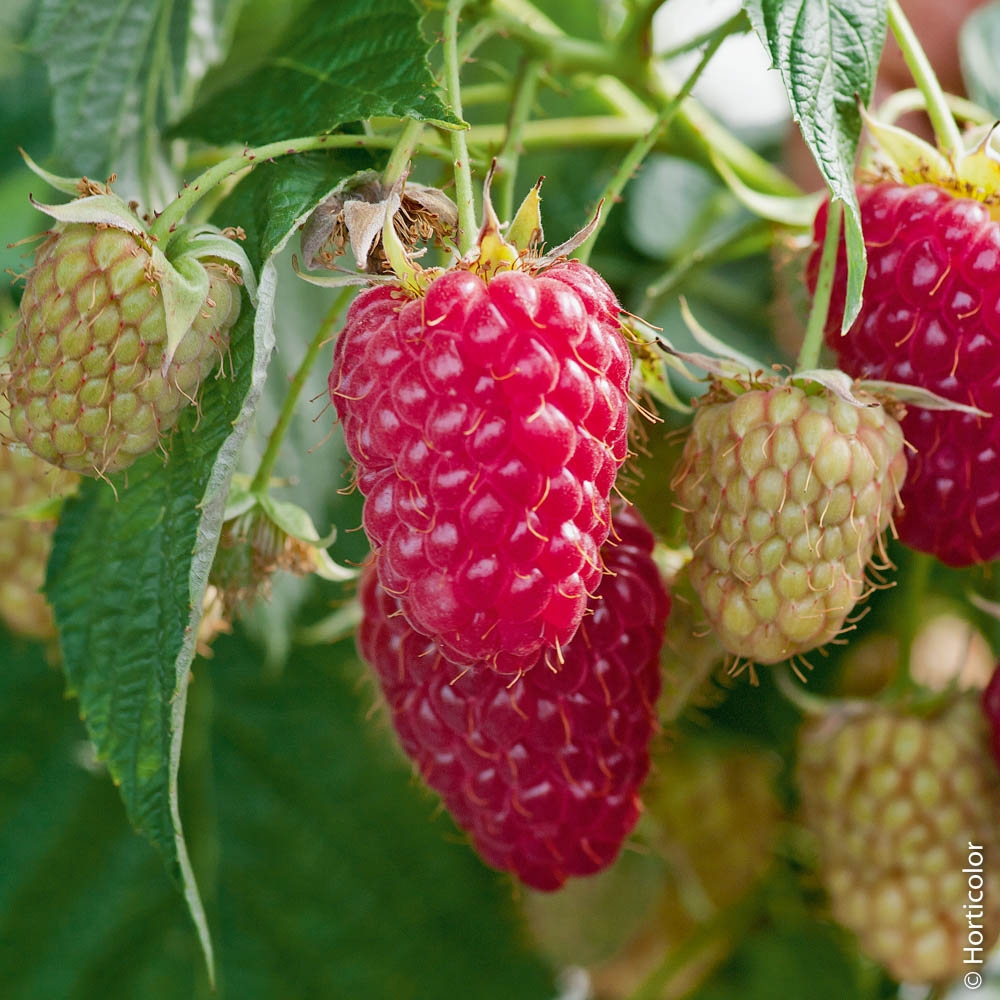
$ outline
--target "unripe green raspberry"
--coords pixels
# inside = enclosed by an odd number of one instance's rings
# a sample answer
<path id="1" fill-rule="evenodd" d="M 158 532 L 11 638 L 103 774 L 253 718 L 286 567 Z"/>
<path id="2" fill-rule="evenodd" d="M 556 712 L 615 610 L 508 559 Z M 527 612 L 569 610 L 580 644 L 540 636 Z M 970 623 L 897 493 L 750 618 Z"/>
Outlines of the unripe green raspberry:
<path id="1" fill-rule="evenodd" d="M 750 389 L 735 397 L 719 387 L 699 406 L 674 484 L 693 554 L 688 573 L 711 624 L 728 652 L 751 661 L 770 665 L 821 646 L 837 634 L 865 589 L 865 570 L 889 522 L 906 466 L 900 425 L 880 405 L 858 406 L 815 384 L 807 391 L 791 383 Z"/>
<path id="2" fill-rule="evenodd" d="M 6 416 L 0 411 L 0 618 L 11 631 L 36 639 L 50 639 L 55 634 L 51 610 L 40 589 L 44 580 L 55 521 L 34 521 L 11 516 L 11 512 L 70 492 L 76 484 L 77 476 L 56 469 L 36 457 L 15 452 L 4 443 L 8 428 Z"/>
<path id="3" fill-rule="evenodd" d="M 975 694 L 961 694 L 934 715 L 923 716 L 874 704 L 846 703 L 843 709 L 806 725 L 801 733 L 797 776 L 805 822 L 817 837 L 824 880 L 835 919 L 857 934 L 860 947 L 898 979 L 909 982 L 944 982 L 975 966 L 964 964 L 971 946 L 984 958 L 1000 935 L 1000 773 L 990 754 L 987 728 Z"/>
<path id="4" fill-rule="evenodd" d="M 228 348 L 229 332 L 240 312 L 240 293 L 235 272 L 230 266 L 208 262 L 209 291 L 192 323 L 163 371 L 168 351 L 168 328 L 159 271 L 145 240 L 129 230 L 90 223 L 58 225 L 38 251 L 24 289 L 7 393 L 13 437 L 40 457 L 57 466 L 90 475 L 105 475 L 120 471 L 151 450 L 175 424 L 182 409 L 195 400 L 201 384 Z"/>
<path id="5" fill-rule="evenodd" d="M 644 793 L 644 803 L 651 818 L 650 838 L 663 855 L 676 861 L 678 892 L 682 896 L 684 879 L 697 883 L 688 889 L 688 898 L 695 894 L 720 910 L 736 903 L 764 874 L 773 863 L 782 811 L 776 792 L 776 780 L 781 768 L 780 759 L 769 751 L 753 747 L 732 747 L 715 744 L 707 739 L 689 738 L 657 757 Z"/>

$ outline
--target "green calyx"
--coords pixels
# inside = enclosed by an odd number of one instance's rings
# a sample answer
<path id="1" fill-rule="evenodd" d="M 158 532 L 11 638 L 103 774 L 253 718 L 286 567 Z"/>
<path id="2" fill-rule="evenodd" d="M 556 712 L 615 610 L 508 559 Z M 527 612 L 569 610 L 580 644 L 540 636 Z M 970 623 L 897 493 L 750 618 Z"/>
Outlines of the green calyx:
<path id="1" fill-rule="evenodd" d="M 998 126 L 994 125 L 974 128 L 965 133 L 963 149 L 953 152 L 943 152 L 923 139 L 893 124 L 879 121 L 862 107 L 862 115 L 875 147 L 866 170 L 877 177 L 888 177 L 899 183 L 910 185 L 929 183 L 952 192 L 956 196 L 974 199 L 986 205 L 994 219 L 1000 219 L 1000 153 L 995 144 Z"/>
<path id="2" fill-rule="evenodd" d="M 308 513 L 296 504 L 276 499 L 267 494 L 253 492 L 235 482 L 230 493 L 219 545 L 209 581 L 219 589 L 227 608 L 250 604 L 257 596 L 266 591 L 271 576 L 279 570 L 301 576 L 314 574 L 326 580 L 338 582 L 354 578 L 358 572 L 334 562 L 326 550 L 337 534 L 333 531 L 322 539 Z"/>

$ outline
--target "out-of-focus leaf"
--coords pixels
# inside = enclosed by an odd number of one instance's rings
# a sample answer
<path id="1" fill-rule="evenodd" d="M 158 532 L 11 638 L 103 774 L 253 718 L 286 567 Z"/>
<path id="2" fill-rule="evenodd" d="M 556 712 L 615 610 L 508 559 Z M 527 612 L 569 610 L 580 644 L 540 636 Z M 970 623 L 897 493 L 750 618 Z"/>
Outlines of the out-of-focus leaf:
<path id="1" fill-rule="evenodd" d="M 160 208 L 178 187 L 159 134 L 166 119 L 181 113 L 210 64 L 221 59 L 237 5 L 221 0 L 110 0 L 100 3 L 79 3 L 74 0 L 39 0 L 28 45 L 47 65 L 52 93 L 52 109 L 55 128 L 54 151 L 59 171 L 102 179 L 116 172 L 122 194 L 143 199 L 149 208 Z"/>
<path id="2" fill-rule="evenodd" d="M 269 174 L 265 165 L 242 182 L 253 192 L 266 191 L 268 198 L 260 203 L 240 189 L 218 210 L 228 223 L 237 224 L 250 203 L 255 211 L 246 221 L 248 256 L 260 270 L 259 308 L 255 315 L 245 295 L 242 315 L 231 336 L 232 376 L 208 381 L 197 408 L 189 409 L 169 443 L 169 462 L 154 454 L 115 479 L 117 493 L 106 483 L 87 479 L 76 499 L 64 508 L 49 566 L 47 590 L 55 610 L 70 691 L 78 696 L 90 735 L 120 789 L 129 820 L 159 848 L 171 874 L 181 882 L 211 968 L 211 941 L 187 855 L 177 804 L 177 779 L 189 672 L 204 593 L 237 459 L 259 397 L 274 345 L 273 315 L 275 268 L 270 258 L 306 214 L 352 169 L 355 157 L 321 156 L 301 172 Z"/>
<path id="3" fill-rule="evenodd" d="M 844 225 L 848 256 L 848 277 L 844 329 L 851 325 L 860 309 L 865 272 L 865 252 L 853 176 L 856 153 L 862 125 L 857 105 L 859 99 L 866 105 L 870 99 L 887 30 L 886 0 L 745 0 L 745 6 L 754 28 L 781 74 L 795 118 L 833 197 L 845 204 Z"/>
<path id="4" fill-rule="evenodd" d="M 995 0 L 971 13 L 962 26 L 959 36 L 959 49 L 963 79 L 970 97 L 995 115 L 1000 115 L 1000 78 L 997 55 L 1000 50 L 1000 3 Z"/>
<path id="5" fill-rule="evenodd" d="M 411 0 L 341 0 L 337 4 L 315 0 L 260 66 L 247 77 L 221 91 L 181 120 L 172 130 L 173 134 L 197 137 L 210 142 L 244 142 L 252 145 L 287 137 L 319 134 L 346 123 L 377 116 L 420 119 L 455 127 L 462 124 L 438 96 L 427 62 L 428 45 L 421 35 L 419 14 Z"/>
<path id="6" fill-rule="evenodd" d="M 240 633 L 219 639 L 214 660 L 196 663 L 181 777 L 183 808 L 218 945 L 218 1000 L 265 1000 L 356 997 L 366 1000 L 426 1000 L 467 995 L 478 1000 L 549 1000 L 556 992 L 518 920 L 512 884 L 482 866 L 391 745 L 387 724 L 368 717 L 373 691 L 359 684 L 360 669 L 348 644 L 297 651 L 280 679 L 264 676 L 259 650 Z M 62 682 L 38 648 L 17 643 L 0 631 L 0 948 L 0 978 L 4 1000 L 207 1000 L 209 994 L 181 903 L 151 848 L 128 829 L 106 771 L 97 765 L 72 705 L 62 697 Z"/>
<path id="7" fill-rule="evenodd" d="M 794 928 L 772 928 L 749 935 L 742 940 L 730 959 L 717 975 L 693 995 L 691 1000 L 730 1000 L 737 995 L 743 1000 L 773 1000 L 777 997 L 787 1000 L 847 1000 L 866 995 L 860 988 L 857 963 L 845 949 L 848 940 L 844 934 L 827 925 L 807 923 Z"/>
<path id="8" fill-rule="evenodd" d="M 152 849 L 129 829 L 106 771 L 97 764 L 73 705 L 63 698 L 61 676 L 46 663 L 42 650 L 17 641 L 0 630 L 0 867 L 0 982 L 5 1000 L 90 1000 L 94 997 L 191 1000 L 204 976 L 198 970 L 197 946 L 187 924 L 182 903 Z"/>
<path id="9" fill-rule="evenodd" d="M 507 879 L 487 870 L 415 781 L 394 747 L 385 716 L 369 717 L 375 689 L 359 683 L 360 669 L 349 646 L 296 648 L 281 678 L 268 680 L 254 662 L 254 649 L 237 636 L 221 640 L 213 663 L 214 713 L 211 750 L 219 827 L 218 890 L 221 986 L 226 997 L 362 997 L 366 1000 L 421 1000 L 465 996 L 483 1000 L 548 1000 L 555 993 L 547 974 L 515 923 L 514 888 Z"/>

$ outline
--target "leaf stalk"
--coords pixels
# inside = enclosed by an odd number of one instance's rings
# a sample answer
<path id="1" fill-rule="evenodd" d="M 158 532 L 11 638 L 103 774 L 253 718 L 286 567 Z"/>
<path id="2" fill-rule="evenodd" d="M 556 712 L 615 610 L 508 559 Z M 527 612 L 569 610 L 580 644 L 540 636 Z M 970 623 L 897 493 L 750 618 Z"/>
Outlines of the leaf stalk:
<path id="1" fill-rule="evenodd" d="M 835 275 L 843 216 L 843 202 L 833 198 L 829 205 L 827 225 L 812 306 L 802 344 L 795 367 L 800 371 L 818 368 Z"/>

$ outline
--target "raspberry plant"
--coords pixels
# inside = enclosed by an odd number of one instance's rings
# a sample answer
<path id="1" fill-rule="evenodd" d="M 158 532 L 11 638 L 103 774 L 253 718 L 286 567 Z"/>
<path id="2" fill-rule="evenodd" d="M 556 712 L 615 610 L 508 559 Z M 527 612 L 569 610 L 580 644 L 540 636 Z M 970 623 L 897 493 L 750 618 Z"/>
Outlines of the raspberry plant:
<path id="1" fill-rule="evenodd" d="M 969 16 L 960 34 L 962 95 L 918 3 L 750 0 L 693 28 L 679 0 L 584 4 L 523 0 L 248 0 L 212 3 L 17 1 L 3 11 L 0 185 L 7 276 L 0 291 L 0 965 L 5 998 L 418 997 L 770 998 L 852 1000 L 1000 989 L 991 957 L 999 928 L 997 693 L 960 643 L 976 636 L 975 662 L 995 661 L 1000 643 L 997 445 L 1000 367 L 996 9 Z M 735 125 L 739 45 L 770 59 L 792 113 L 781 136 Z M 928 665 L 928 624 L 948 618 L 948 661 Z M 908 79 L 879 60 L 887 43 L 902 53 Z M 710 77 L 728 73 L 726 100 L 713 99 Z"/>

